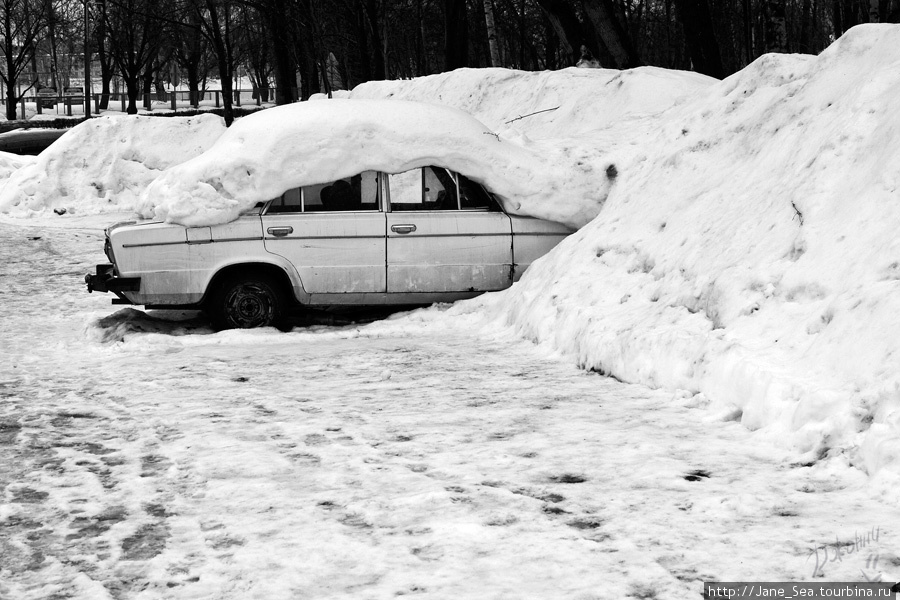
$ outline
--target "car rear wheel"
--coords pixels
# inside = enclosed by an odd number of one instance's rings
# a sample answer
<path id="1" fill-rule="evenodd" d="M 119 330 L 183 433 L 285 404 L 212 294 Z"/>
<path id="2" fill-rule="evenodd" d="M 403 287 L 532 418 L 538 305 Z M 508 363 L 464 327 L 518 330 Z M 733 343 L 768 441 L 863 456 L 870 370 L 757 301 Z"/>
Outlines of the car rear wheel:
<path id="1" fill-rule="evenodd" d="M 266 278 L 251 276 L 229 278 L 221 285 L 213 296 L 208 309 L 214 327 L 219 330 L 238 328 L 245 329 L 281 325 L 284 318 L 286 302 L 284 294 L 274 282 Z"/>

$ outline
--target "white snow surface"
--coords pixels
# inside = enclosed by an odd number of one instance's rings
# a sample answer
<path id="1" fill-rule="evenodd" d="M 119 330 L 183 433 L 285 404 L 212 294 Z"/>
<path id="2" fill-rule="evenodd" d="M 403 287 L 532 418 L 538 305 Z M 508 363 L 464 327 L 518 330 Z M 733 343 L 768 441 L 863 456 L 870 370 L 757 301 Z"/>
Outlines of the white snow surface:
<path id="1" fill-rule="evenodd" d="M 527 338 L 550 342 L 582 365 L 628 381 L 698 393 L 712 401 L 712 411 L 816 458 L 842 454 L 872 475 L 887 467 L 894 479 L 900 463 L 900 147 L 900 26 L 870 25 L 851 30 L 818 57 L 769 55 L 668 112 L 619 156 L 620 173 L 601 214 L 528 271 L 522 282 L 509 292 L 480 300 L 487 309 L 502 313 Z"/>
<path id="2" fill-rule="evenodd" d="M 414 165 L 403 161 L 424 148 L 435 148 L 448 167 L 468 171 L 529 213 L 577 224 L 594 219 L 531 269 L 509 292 L 484 296 L 470 304 L 504 320 L 522 336 L 550 345 L 579 365 L 628 381 L 694 394 L 714 420 L 734 420 L 812 461 L 838 457 L 867 471 L 887 491 L 900 469 L 900 262 L 898 185 L 900 157 L 900 26 L 867 24 L 851 30 L 819 56 L 767 55 L 721 83 L 695 74 L 645 68 L 622 72 L 578 68 L 554 73 L 522 73 L 499 69 L 465 70 L 407 81 L 369 83 L 355 89 L 348 100 L 326 100 L 271 110 L 239 120 L 207 153 L 168 170 L 145 191 L 141 211 L 192 225 L 230 219 L 242 208 L 314 177 L 319 181 L 369 167 L 397 171 Z M 0 195 L 0 210 L 19 216 L 63 203 L 82 212 L 106 211 L 112 195 L 82 194 L 89 186 L 52 186 L 37 175 L 69 164 L 90 165 L 98 148 L 84 136 L 84 144 L 65 153 L 52 146 L 37 162 L 14 173 Z M 270 148 L 302 129 L 333 144 L 304 145 L 296 138 L 271 164 L 255 160 L 242 141 Z M 176 135 L 152 137 L 160 156 L 175 155 Z M 119 210 L 129 208 L 151 176 L 122 194 Z M 110 169 L 111 177 L 127 188 L 128 171 Z M 471 116 L 421 102 L 440 103 L 467 111 Z M 344 106 L 358 107 L 359 121 L 346 116 Z"/>
<path id="3" fill-rule="evenodd" d="M 0 181 L 7 179 L 15 172 L 26 165 L 33 163 L 38 158 L 31 156 L 23 155 L 19 155 L 7 152 L 0 151 Z"/>
<path id="4" fill-rule="evenodd" d="M 91 119 L 69 130 L 34 160 L 14 171 L 7 172 L 5 158 L 0 158 L 0 179 L 4 184 L 0 191 L 0 211 L 20 218 L 64 208 L 71 214 L 95 214 L 134 209 L 137 200 L 148 184 L 165 169 L 193 157 L 207 149 L 225 131 L 224 120 L 214 115 L 200 115 L 187 118 L 170 118 L 135 116 L 116 116 Z"/>
<path id="5" fill-rule="evenodd" d="M 498 195 L 510 211 L 535 215 L 578 226 L 595 216 L 605 200 L 611 181 L 604 173 L 606 166 L 588 158 L 590 152 L 532 151 L 521 144 L 495 132 L 461 110 L 440 105 L 394 100 L 333 99 L 278 107 L 247 116 L 234 123 L 209 151 L 164 173 L 146 189 L 139 211 L 145 216 L 192 226 L 217 224 L 235 219 L 240 212 L 296 187 L 325 182 L 371 170 L 396 173 L 428 165 L 438 165 L 458 171 L 483 184 Z"/>
<path id="6" fill-rule="evenodd" d="M 579 369 L 547 344 L 532 345 L 476 303 L 436 306 L 367 324 L 296 323 L 294 330 L 211 331 L 208 320 L 194 311 L 143 311 L 111 305 L 107 295 L 85 293 L 81 280 L 87 267 L 102 259 L 103 226 L 127 214 L 58 217 L 52 214 L 27 220 L 0 218 L 0 319 L 4 335 L 0 336 L 0 598 L 19 600 L 367 599 L 372 598 L 594 600 L 699 598 L 704 581 L 897 581 L 900 576 L 900 509 L 895 488 L 873 495 L 869 479 L 843 456 L 809 465 L 735 422 L 715 423 L 701 396 L 631 385 Z"/>
<path id="7" fill-rule="evenodd" d="M 550 148 L 581 145 L 597 151 L 611 151 L 614 145 L 634 136 L 635 131 L 658 127 L 661 123 L 655 115 L 704 91 L 718 80 L 697 73 L 645 67 L 623 70 L 573 68 L 556 71 L 527 72 L 496 68 L 486 69 L 464 69 L 411 80 L 374 81 L 358 85 L 351 93 L 350 98 L 387 98 L 441 103 L 465 110 L 493 129 L 533 141 L 554 140 L 555 144 L 540 144 Z"/>

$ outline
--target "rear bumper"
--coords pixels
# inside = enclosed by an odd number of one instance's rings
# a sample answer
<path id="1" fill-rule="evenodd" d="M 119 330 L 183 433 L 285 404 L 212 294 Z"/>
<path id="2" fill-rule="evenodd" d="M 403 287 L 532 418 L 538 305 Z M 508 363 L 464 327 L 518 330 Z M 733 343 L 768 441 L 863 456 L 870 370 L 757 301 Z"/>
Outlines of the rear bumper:
<path id="1" fill-rule="evenodd" d="M 101 264 L 96 266 L 96 273 L 90 273 L 85 276 L 85 282 L 89 293 L 94 291 L 103 292 L 112 292 L 121 297 L 121 292 L 131 291 L 136 292 L 140 290 L 140 285 L 141 279 L 138 277 L 119 277 L 114 274 L 114 268 L 112 264 Z"/>

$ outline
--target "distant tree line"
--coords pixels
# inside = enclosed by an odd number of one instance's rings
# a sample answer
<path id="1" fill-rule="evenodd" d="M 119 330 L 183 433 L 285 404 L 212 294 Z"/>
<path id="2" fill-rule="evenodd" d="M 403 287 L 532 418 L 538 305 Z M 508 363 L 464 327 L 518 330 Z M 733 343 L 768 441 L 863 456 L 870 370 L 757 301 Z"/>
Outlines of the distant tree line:
<path id="1" fill-rule="evenodd" d="M 210 77 L 220 78 L 228 123 L 232 120 L 231 93 L 236 76 L 246 75 L 264 101 L 273 97 L 279 105 L 371 80 L 415 77 L 465 67 L 503 67 L 527 70 L 559 69 L 577 64 L 626 69 L 643 65 L 697 71 L 722 79 L 767 52 L 818 53 L 850 27 L 863 22 L 900 22 L 900 0 L 0 0 L 0 73 L 5 91 L 8 118 L 15 118 L 16 103 L 39 86 L 63 87 L 86 51 L 100 69 L 92 75 L 108 103 L 111 81 L 121 80 L 129 98 L 128 112 L 135 113 L 140 96 L 179 82 L 198 95 Z"/>

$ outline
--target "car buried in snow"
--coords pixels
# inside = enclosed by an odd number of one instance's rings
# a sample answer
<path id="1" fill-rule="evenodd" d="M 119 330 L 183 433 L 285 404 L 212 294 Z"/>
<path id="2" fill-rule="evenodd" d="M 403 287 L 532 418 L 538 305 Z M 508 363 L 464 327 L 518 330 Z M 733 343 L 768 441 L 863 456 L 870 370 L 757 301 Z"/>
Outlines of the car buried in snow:
<path id="1" fill-rule="evenodd" d="M 279 326 L 293 307 L 418 305 L 459 300 L 512 286 L 532 261 L 548 252 L 573 230 L 558 223 L 506 213 L 493 195 L 464 175 L 435 165 L 394 174 L 371 171 L 325 183 L 295 188 L 244 213 L 234 221 L 220 225 L 193 227 L 154 221 L 117 223 L 106 230 L 105 252 L 110 262 L 85 277 L 88 291 L 114 292 L 113 303 L 143 305 L 148 308 L 198 308 L 206 311 L 217 329 Z"/>

